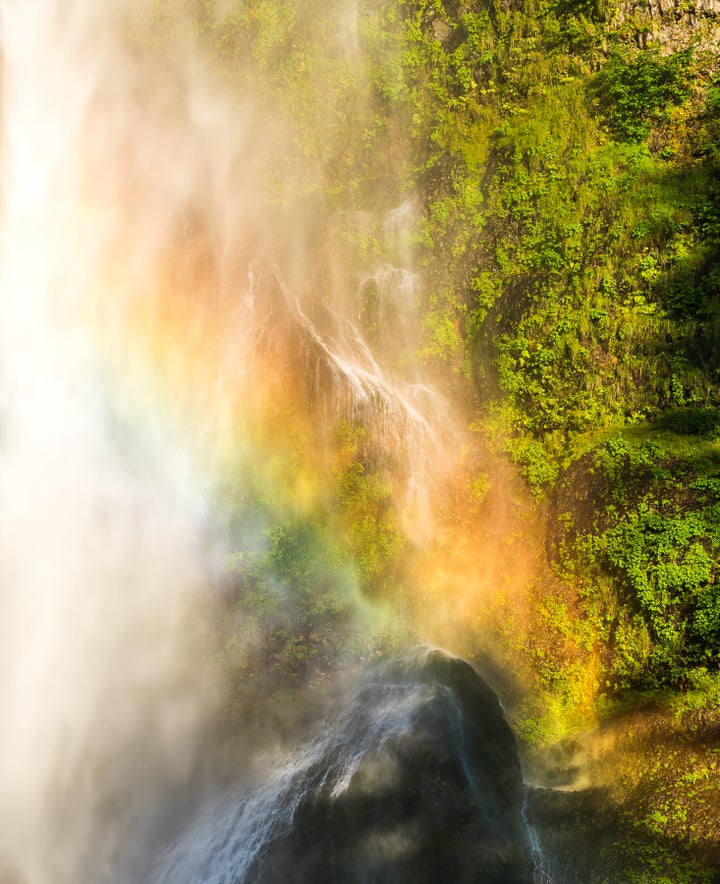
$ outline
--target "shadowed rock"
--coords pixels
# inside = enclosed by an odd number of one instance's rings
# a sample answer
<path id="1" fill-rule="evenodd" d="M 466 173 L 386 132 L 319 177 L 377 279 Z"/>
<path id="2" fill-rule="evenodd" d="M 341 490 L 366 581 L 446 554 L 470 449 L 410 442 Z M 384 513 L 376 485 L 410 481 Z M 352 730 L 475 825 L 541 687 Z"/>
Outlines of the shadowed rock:
<path id="1" fill-rule="evenodd" d="M 420 647 L 365 672 L 314 731 L 315 736 L 288 752 L 250 788 L 239 786 L 208 806 L 167 852 L 153 874 L 154 884 L 361 884 L 471 884 L 533 884 L 531 840 L 523 815 L 524 788 L 514 739 L 495 694 L 467 663 L 435 650 Z"/>
<path id="2" fill-rule="evenodd" d="M 285 882 L 373 882 L 391 884 L 434 882 L 479 882 L 505 884 L 532 882 L 532 867 L 527 831 L 521 816 L 523 786 L 514 738 L 493 692 L 468 664 L 437 651 L 417 651 L 378 670 L 354 700 L 359 732 L 368 745 L 344 789 L 331 776 L 320 790 L 311 790 L 297 808 L 291 829 L 268 848 L 255 870 L 261 884 Z M 410 728 L 402 732 L 390 725 L 387 740 L 379 730 L 373 742 L 360 720 L 385 705 L 390 692 L 397 691 L 397 709 L 412 691 L 419 697 Z M 331 768 L 338 763 L 331 752 L 325 760 Z"/>

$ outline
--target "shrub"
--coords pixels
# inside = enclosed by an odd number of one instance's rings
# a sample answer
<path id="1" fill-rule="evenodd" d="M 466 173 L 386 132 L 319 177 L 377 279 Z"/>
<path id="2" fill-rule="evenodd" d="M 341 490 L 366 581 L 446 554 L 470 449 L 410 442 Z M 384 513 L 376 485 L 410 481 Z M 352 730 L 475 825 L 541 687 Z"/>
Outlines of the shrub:
<path id="1" fill-rule="evenodd" d="M 666 118 L 669 107 L 680 104 L 688 98 L 691 84 L 690 73 L 691 55 L 689 51 L 678 52 L 666 57 L 661 56 L 657 48 L 648 48 L 630 56 L 619 50 L 613 52 L 604 68 L 597 76 L 594 89 L 609 129 L 621 141 L 638 144 L 646 139 L 653 124 Z"/>

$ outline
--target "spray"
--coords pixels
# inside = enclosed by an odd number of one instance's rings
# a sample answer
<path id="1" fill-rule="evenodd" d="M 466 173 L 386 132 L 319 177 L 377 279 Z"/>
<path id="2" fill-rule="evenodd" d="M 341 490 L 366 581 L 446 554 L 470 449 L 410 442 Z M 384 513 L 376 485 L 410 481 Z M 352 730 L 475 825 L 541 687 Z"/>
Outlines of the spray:
<path id="1" fill-rule="evenodd" d="M 263 562 L 287 524 L 318 524 L 330 534 L 341 520 L 316 514 L 347 505 L 326 476 L 337 455 L 338 427 L 350 422 L 362 438 L 351 466 L 377 479 L 377 496 L 398 524 L 410 557 L 433 536 L 435 491 L 452 470 L 463 440 L 451 408 L 430 387 L 418 362 L 421 285 L 412 264 L 411 234 L 419 205 L 395 184 L 392 201 L 374 199 L 398 154 L 387 150 L 383 168 L 358 147 L 376 114 L 362 51 L 362 23 L 357 3 L 304 4 L 3 0 L 0 402 L 3 435 L 0 456 L 0 718 L 0 862 L 24 884 L 99 884 L 146 880 L 148 863 L 193 800 L 215 724 L 228 702 L 227 672 L 209 622 L 226 561 Z M 358 536 L 341 536 L 328 545 L 346 594 L 343 603 L 364 629 L 374 615 L 359 591 L 372 543 L 353 561 Z M 431 551 L 429 588 L 446 597 L 469 572 L 464 565 L 446 580 Z M 260 587 L 277 606 L 290 593 L 285 576 L 275 573 Z M 255 572 L 239 581 L 239 592 L 258 589 Z M 253 652 L 260 661 L 270 656 L 262 633 Z M 437 610 L 421 592 L 419 608 Z"/>

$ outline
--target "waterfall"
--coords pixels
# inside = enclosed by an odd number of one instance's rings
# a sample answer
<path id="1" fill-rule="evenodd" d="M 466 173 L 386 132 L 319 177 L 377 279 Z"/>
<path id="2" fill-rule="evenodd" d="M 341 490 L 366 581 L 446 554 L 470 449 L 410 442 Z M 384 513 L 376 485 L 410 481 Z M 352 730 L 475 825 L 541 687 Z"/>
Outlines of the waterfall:
<path id="1" fill-rule="evenodd" d="M 355 164 L 371 177 L 363 139 L 375 119 L 360 5 L 168 0 L 1 0 L 2 106 L 0 238 L 0 517 L 0 879 L 27 884 L 190 884 L 251 881 L 471 881 L 481 867 L 487 881 L 530 881 L 532 831 L 522 823 L 522 785 L 514 739 L 492 692 L 467 663 L 439 652 L 404 648 L 417 640 L 403 583 L 408 561 L 434 539 L 438 496 L 468 447 L 462 422 L 423 365 L 421 318 L 427 295 L 413 249 L 420 207 L 386 157 L 382 178 L 356 184 Z M 288 712 L 295 702 L 313 707 L 308 719 Z M 394 172 L 391 197 L 376 198 Z"/>

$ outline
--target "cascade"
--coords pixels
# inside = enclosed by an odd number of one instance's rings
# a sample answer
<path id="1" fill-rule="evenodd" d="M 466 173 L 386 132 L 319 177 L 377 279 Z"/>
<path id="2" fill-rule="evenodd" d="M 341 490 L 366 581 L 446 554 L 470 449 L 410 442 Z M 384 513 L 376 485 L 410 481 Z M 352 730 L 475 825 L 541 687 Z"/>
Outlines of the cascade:
<path id="1" fill-rule="evenodd" d="M 506 882 L 532 882 L 530 848 L 517 810 L 523 787 L 513 739 L 495 696 L 467 664 L 439 652 L 420 648 L 365 672 L 356 687 L 321 725 L 321 734 L 283 757 L 269 776 L 249 791 L 234 790 L 212 803 L 162 858 L 156 881 L 225 884 L 242 880 L 315 882 L 326 881 L 431 882 L 436 880 Z"/>
<path id="2" fill-rule="evenodd" d="M 246 881 L 531 882 L 543 863 L 536 837 L 524 819 L 522 780 L 515 741 L 495 694 L 467 662 L 423 645 L 387 586 L 434 531 L 434 500 L 466 445 L 462 423 L 422 366 L 420 319 L 423 285 L 410 248 L 419 204 L 403 195 L 358 210 L 356 193 L 339 197 L 327 170 L 343 160 L 304 147 L 308 128 L 323 129 L 323 106 L 283 106 L 263 29 L 296 26 L 314 48 L 328 30 L 361 114 L 365 92 L 360 5 L 346 0 L 322 10 L 300 4 L 147 2 L 78 0 L 1 0 L 2 138 L 0 393 L 3 432 L 0 453 L 0 719 L 0 880 L 35 884 L 236 884 Z"/>

